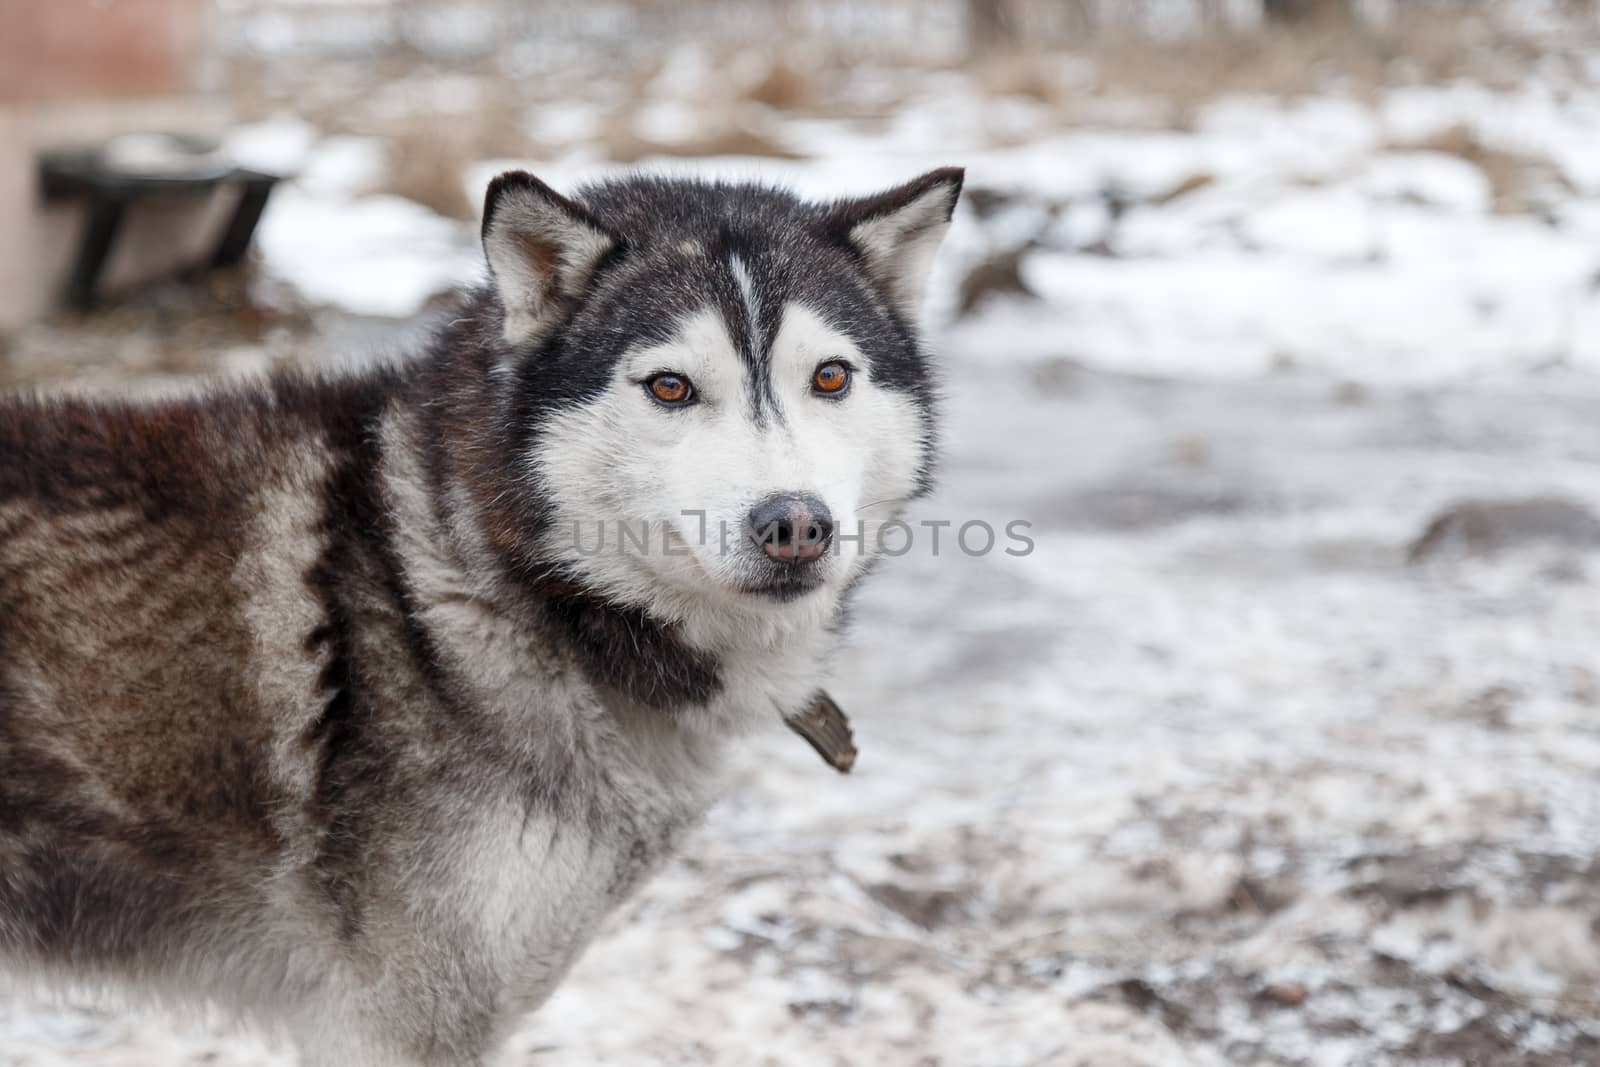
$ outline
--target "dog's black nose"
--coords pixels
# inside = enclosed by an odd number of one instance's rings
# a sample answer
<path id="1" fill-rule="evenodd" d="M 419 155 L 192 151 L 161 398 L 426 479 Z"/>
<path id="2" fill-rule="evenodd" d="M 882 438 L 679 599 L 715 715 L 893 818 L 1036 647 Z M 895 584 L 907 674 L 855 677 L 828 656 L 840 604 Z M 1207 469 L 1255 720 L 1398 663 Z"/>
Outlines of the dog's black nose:
<path id="1" fill-rule="evenodd" d="M 797 564 L 817 559 L 825 553 L 834 531 L 832 516 L 825 504 L 814 496 L 794 494 L 778 494 L 764 499 L 752 509 L 748 518 L 751 537 L 769 558 L 786 563 Z"/>

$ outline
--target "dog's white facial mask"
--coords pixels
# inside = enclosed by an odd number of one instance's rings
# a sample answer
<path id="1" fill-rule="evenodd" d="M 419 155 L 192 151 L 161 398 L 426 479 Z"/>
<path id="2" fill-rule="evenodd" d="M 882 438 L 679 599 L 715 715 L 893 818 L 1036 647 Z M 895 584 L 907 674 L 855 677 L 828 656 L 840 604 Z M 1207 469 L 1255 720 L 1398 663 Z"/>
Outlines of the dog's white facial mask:
<path id="1" fill-rule="evenodd" d="M 666 598 L 751 600 L 750 589 L 770 568 L 751 536 L 749 516 L 759 502 L 781 493 L 813 496 L 825 505 L 834 523 L 832 542 L 816 569 L 819 587 L 804 595 L 832 602 L 877 543 L 882 520 L 914 492 L 927 447 L 923 419 L 911 399 L 874 381 L 867 360 L 852 340 L 807 306 L 786 305 L 771 349 L 766 383 L 752 381 L 755 370 L 739 356 L 721 315 L 710 309 L 689 315 L 671 343 L 633 350 L 619 362 L 612 383 L 600 400 L 560 413 L 542 434 L 535 463 L 559 516 L 551 531 L 554 548 L 591 582 L 631 602 L 657 605 Z M 683 408 L 665 409 L 650 395 L 648 380 L 666 371 L 691 381 L 697 401 Z M 853 368 L 844 396 L 817 395 L 812 386 L 817 367 L 837 360 Z M 752 397 L 762 388 L 767 390 L 759 409 Z"/>

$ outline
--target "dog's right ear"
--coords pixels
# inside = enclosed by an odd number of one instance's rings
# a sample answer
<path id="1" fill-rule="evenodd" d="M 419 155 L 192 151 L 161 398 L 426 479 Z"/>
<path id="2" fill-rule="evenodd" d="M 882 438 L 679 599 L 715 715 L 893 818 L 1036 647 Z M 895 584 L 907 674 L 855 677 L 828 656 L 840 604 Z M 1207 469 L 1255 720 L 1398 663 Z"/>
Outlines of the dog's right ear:
<path id="1" fill-rule="evenodd" d="M 867 272 L 907 320 L 916 321 L 935 253 L 950 223 L 964 180 L 964 168 L 944 167 L 872 197 L 838 201 L 827 208 L 826 222 L 832 231 L 842 235 L 862 255 Z"/>
<path id="2" fill-rule="evenodd" d="M 488 186 L 483 213 L 482 238 L 491 277 L 505 311 L 505 340 L 513 346 L 533 342 L 552 322 L 563 305 L 583 290 L 600 259 L 620 243 L 588 211 L 524 171 L 512 171 L 497 176 Z"/>

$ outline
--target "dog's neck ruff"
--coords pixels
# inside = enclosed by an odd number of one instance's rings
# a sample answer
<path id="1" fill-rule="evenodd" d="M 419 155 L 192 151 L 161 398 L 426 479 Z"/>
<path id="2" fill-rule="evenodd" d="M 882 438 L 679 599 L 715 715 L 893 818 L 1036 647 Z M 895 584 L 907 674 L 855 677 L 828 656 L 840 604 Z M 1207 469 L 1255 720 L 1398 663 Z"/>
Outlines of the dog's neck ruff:
<path id="1" fill-rule="evenodd" d="M 591 682 L 614 690 L 629 700 L 649 708 L 667 710 L 705 704 L 721 691 L 723 684 L 717 655 L 687 645 L 672 624 L 659 620 L 645 610 L 618 605 L 577 585 L 548 583 L 540 592 L 544 616 L 578 661 Z"/>
<path id="2" fill-rule="evenodd" d="M 715 720 L 773 713 L 785 718 L 810 706 L 819 681 L 814 675 L 818 664 L 826 661 L 836 639 L 839 604 L 820 600 L 813 606 L 751 604 L 730 607 L 709 601 L 673 622 L 643 607 L 624 605 L 577 584 L 543 582 L 538 591 L 546 615 L 590 681 L 645 707 L 668 712 L 711 711 Z"/>

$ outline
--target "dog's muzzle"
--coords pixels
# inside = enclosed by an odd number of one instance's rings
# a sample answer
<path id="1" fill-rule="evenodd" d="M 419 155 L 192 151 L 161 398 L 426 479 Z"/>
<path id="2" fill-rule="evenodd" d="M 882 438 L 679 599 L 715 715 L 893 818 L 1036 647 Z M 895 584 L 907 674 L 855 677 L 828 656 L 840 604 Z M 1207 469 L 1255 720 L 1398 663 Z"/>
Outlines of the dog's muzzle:
<path id="1" fill-rule="evenodd" d="M 776 494 L 765 499 L 752 508 L 747 520 L 749 535 L 769 559 L 786 564 L 804 564 L 818 559 L 826 553 L 834 532 L 834 523 L 830 511 L 822 501 L 808 494 Z"/>

